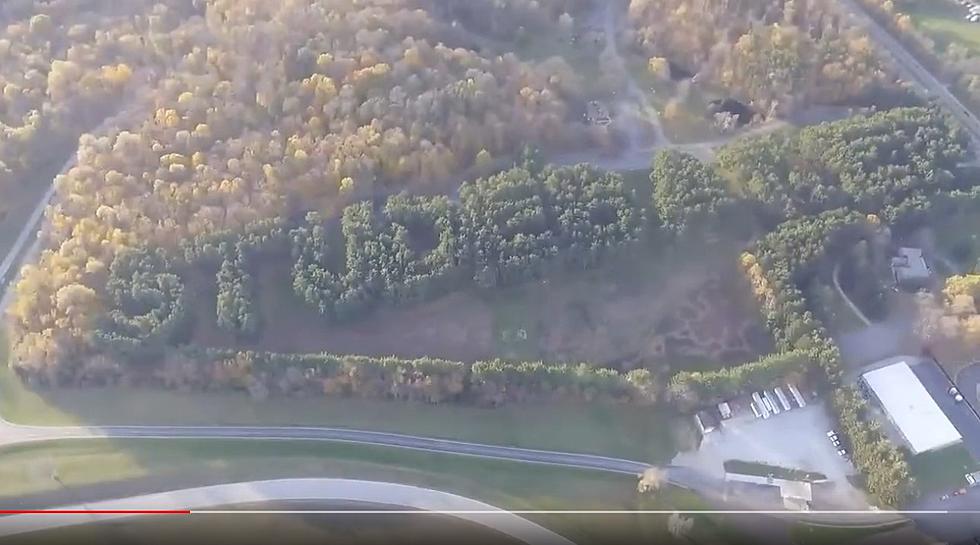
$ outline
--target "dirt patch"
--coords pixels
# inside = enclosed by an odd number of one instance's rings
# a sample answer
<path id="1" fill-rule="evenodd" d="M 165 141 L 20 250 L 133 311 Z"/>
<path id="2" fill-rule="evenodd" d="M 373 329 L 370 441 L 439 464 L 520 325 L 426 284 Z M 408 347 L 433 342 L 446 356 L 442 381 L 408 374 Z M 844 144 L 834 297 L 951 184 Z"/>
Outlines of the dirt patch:
<path id="1" fill-rule="evenodd" d="M 186 275 L 196 306 L 195 342 L 205 346 L 242 348 L 288 352 L 329 352 L 414 357 L 429 356 L 470 362 L 494 357 L 574 363 L 584 362 L 626 370 L 641 367 L 662 370 L 673 368 L 706 369 L 747 361 L 771 350 L 771 340 L 763 327 L 745 281 L 737 271 L 734 252 L 637 252 L 611 259 L 604 267 L 584 272 L 555 272 L 542 281 L 490 291 L 466 290 L 425 303 L 401 308 L 382 308 L 351 324 L 330 323 L 294 295 L 286 263 L 266 263 L 256 274 L 263 331 L 258 340 L 240 341 L 214 325 L 214 272 L 195 270 Z"/>

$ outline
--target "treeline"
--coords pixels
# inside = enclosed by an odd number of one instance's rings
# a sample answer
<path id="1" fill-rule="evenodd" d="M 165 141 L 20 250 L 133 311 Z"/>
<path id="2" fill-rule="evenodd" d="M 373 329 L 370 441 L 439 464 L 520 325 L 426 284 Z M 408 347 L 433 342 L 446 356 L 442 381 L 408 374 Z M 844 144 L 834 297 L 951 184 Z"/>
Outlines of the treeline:
<path id="1" fill-rule="evenodd" d="M 632 191 L 625 189 L 621 176 L 582 165 L 571 167 L 547 167 L 536 173 L 519 166 L 462 186 L 458 204 L 445 197 L 395 196 L 387 199 L 379 214 L 368 201 L 347 206 L 339 223 L 344 248 L 338 248 L 336 232 L 317 215 L 308 215 L 306 224 L 290 232 L 294 257 L 293 278 L 296 293 L 326 316 L 346 320 L 381 302 L 395 304 L 426 299 L 472 283 L 485 288 L 512 284 L 540 277 L 549 261 L 559 259 L 573 267 L 593 267 L 610 250 L 637 239 L 643 226 L 643 211 Z"/>
<path id="2" fill-rule="evenodd" d="M 899 215 L 908 204 L 954 188 L 954 173 L 967 154 L 966 134 L 936 106 L 926 108 L 899 108 L 808 127 L 796 132 L 782 131 L 758 138 L 740 139 L 723 148 L 717 159 L 716 168 L 742 196 L 762 203 L 777 220 L 805 216 L 841 207 L 879 215 L 888 222 Z"/>
<path id="3" fill-rule="evenodd" d="M 653 203 L 663 227 L 680 234 L 692 228 L 716 226 L 720 225 L 720 216 L 726 207 L 734 203 L 725 186 L 724 182 L 711 167 L 692 155 L 674 150 L 663 150 L 655 156 L 650 177 L 653 187 Z"/>
<path id="4" fill-rule="evenodd" d="M 864 30 L 842 15 L 831 0 L 794 1 L 790 0 L 629 0 L 629 18 L 633 27 L 623 37 L 645 58 L 665 58 L 700 80 L 721 86 L 748 100 L 756 112 L 763 116 L 794 111 L 813 103 L 836 104 L 861 101 L 895 87 L 894 80 Z"/>
<path id="5" fill-rule="evenodd" d="M 216 320 L 219 327 L 240 336 L 253 336 L 259 331 L 259 315 L 254 303 L 255 291 L 252 278 L 246 267 L 245 249 L 239 244 L 232 249 L 228 249 L 216 275 L 217 294 L 216 299 Z"/>
<path id="6" fill-rule="evenodd" d="M 611 369 L 598 369 L 588 365 L 550 365 L 537 362 L 512 363 L 496 360 L 471 364 L 431 358 L 413 359 L 326 354 L 285 354 L 209 349 L 172 350 L 157 375 L 165 386 L 203 389 L 228 388 L 247 390 L 258 397 L 272 394 L 346 396 L 380 399 L 397 399 L 421 401 L 431 403 L 456 402 L 495 406 L 510 402 L 550 400 L 602 401 L 640 403 L 652 403 L 657 399 L 658 390 L 648 370 L 636 370 L 623 374 Z"/>
<path id="7" fill-rule="evenodd" d="M 771 387 L 788 380 L 792 375 L 806 373 L 812 363 L 810 354 L 806 350 L 794 349 L 787 352 L 769 355 L 752 362 L 711 371 L 683 371 L 676 374 L 671 378 L 668 389 L 670 400 L 683 410 L 691 410 L 705 405 L 718 403 L 757 390 Z"/>
<path id="8" fill-rule="evenodd" d="M 781 349 L 801 350 L 823 370 L 830 394 L 830 404 L 839 423 L 839 428 L 850 448 L 853 461 L 865 480 L 868 492 L 884 505 L 903 506 L 918 493 L 905 455 L 884 434 L 868 413 L 869 407 L 852 386 L 844 384 L 840 353 L 821 324 L 810 312 L 799 286 L 806 282 L 808 275 L 815 274 L 820 259 L 854 243 L 874 229 L 874 222 L 859 213 L 833 209 L 813 217 L 786 222 L 759 242 L 754 254 L 743 254 L 742 264 L 752 284 L 769 326 Z"/>
<path id="9" fill-rule="evenodd" d="M 190 264 L 196 265 L 220 259 L 220 263 L 216 276 L 216 316 L 218 326 L 240 337 L 248 338 L 257 334 L 261 329 L 260 316 L 255 301 L 256 294 L 251 264 L 263 254 L 276 252 L 286 242 L 286 231 L 284 222 L 277 219 L 254 222 L 246 226 L 243 233 L 235 235 L 225 232 L 202 236 L 184 246 L 184 255 Z"/>

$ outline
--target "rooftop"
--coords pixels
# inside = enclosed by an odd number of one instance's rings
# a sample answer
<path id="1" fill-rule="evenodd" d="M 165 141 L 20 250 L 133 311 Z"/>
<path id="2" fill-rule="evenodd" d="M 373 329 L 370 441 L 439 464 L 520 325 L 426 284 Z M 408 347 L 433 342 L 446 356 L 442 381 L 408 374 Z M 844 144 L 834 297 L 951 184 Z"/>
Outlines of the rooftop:
<path id="1" fill-rule="evenodd" d="M 897 256 L 892 258 L 891 263 L 891 267 L 897 282 L 913 280 L 911 281 L 928 279 L 932 274 L 923 256 L 922 250 L 917 248 L 902 247 L 898 249 Z"/>
<path id="2" fill-rule="evenodd" d="M 865 373 L 862 378 L 875 395 L 890 419 L 898 429 L 914 454 L 938 449 L 961 441 L 962 437 L 922 384 L 906 361 L 901 361 Z"/>

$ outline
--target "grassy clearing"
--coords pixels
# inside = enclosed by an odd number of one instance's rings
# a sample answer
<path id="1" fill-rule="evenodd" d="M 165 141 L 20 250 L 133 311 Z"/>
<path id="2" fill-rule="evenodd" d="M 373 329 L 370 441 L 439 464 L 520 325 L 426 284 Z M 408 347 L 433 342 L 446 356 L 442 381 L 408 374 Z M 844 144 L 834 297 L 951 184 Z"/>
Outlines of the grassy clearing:
<path id="1" fill-rule="evenodd" d="M 910 459 L 911 470 L 921 490 L 926 493 L 962 487 L 966 485 L 964 475 L 980 468 L 963 445 L 955 445 L 938 451 L 919 454 Z"/>
<path id="2" fill-rule="evenodd" d="M 973 54 L 980 53 L 980 24 L 967 22 L 964 17 L 967 13 L 966 8 L 959 6 L 948 0 L 938 0 L 929 2 L 919 2 L 903 7 L 902 11 L 911 17 L 916 27 L 935 41 L 939 53 L 946 51 L 950 44 L 954 43 L 969 50 Z"/>
<path id="3" fill-rule="evenodd" d="M 771 475 L 775 478 L 789 480 L 805 481 L 809 482 L 823 480 L 827 478 L 824 474 L 817 472 L 811 472 L 799 469 L 788 468 L 756 462 L 751 462 L 739 460 L 728 460 L 724 462 L 724 467 L 727 472 L 748 475 L 761 476 L 766 477 Z"/>
<path id="4" fill-rule="evenodd" d="M 419 485 L 480 498 L 511 509 L 572 507 L 593 508 L 608 503 L 624 509 L 642 502 L 635 490 L 634 478 L 627 476 L 619 477 L 593 472 L 369 446 L 311 442 L 227 440 L 132 440 L 67 440 L 29 446 L 18 446 L 0 451 L 0 497 L 13 498 L 39 492 L 59 490 L 60 486 L 50 477 L 54 473 L 70 488 L 102 483 L 152 477 L 168 487 L 193 486 L 202 482 L 231 482 L 245 479 L 280 478 L 285 476 L 363 478 Z"/>
<path id="5" fill-rule="evenodd" d="M 651 497 L 636 494 L 635 479 L 576 470 L 363 446 L 302 442 L 273 442 L 206 440 L 135 440 L 115 441 L 93 440 L 55 442 L 34 446 L 17 447 L 0 452 L 0 497 L 15 500 L 22 506 L 26 494 L 63 490 L 51 477 L 54 472 L 69 490 L 60 492 L 71 502 L 85 501 L 88 497 L 142 493 L 149 489 L 166 489 L 242 480 L 291 477 L 326 477 L 357 478 L 417 485 L 464 495 L 510 510 L 634 509 L 667 509 L 700 510 L 709 507 L 691 493 L 670 487 Z M 581 543 L 606 542 L 611 532 L 621 536 L 643 537 L 649 542 L 670 542 L 665 515 L 578 516 L 545 514 L 528 517 Z M 708 517 L 696 516 L 695 533 L 713 542 L 730 533 Z M 131 491 L 105 484 L 133 479 L 136 484 Z"/>
<path id="6" fill-rule="evenodd" d="M 936 251 L 953 262 L 961 270 L 973 270 L 980 259 L 980 214 L 965 212 L 948 216 L 933 226 Z"/>

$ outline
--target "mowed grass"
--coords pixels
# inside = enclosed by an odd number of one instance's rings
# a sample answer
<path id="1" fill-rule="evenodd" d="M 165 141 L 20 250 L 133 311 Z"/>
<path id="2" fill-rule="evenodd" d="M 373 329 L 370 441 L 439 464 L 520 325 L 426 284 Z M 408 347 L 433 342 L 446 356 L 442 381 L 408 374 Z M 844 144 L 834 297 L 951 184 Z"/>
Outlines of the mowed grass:
<path id="1" fill-rule="evenodd" d="M 11 447 L 0 451 L 0 496 L 10 498 L 61 488 L 52 475 L 71 488 L 94 484 L 152 477 L 166 488 L 269 478 L 304 477 L 358 478 L 418 485 L 480 498 L 511 509 L 540 508 L 577 505 L 583 508 L 591 508 L 608 503 L 619 508 L 631 508 L 639 501 L 634 478 L 588 471 L 379 447 L 311 441 L 262 441 L 254 440 L 140 439 L 112 440 L 68 440 Z"/>
<path id="2" fill-rule="evenodd" d="M 863 541 L 875 536 L 892 533 L 911 526 L 907 521 L 888 525 L 864 527 L 849 527 L 831 526 L 803 523 L 798 523 L 793 526 L 790 531 L 792 542 L 796 545 L 847 545 Z M 907 533 L 903 533 L 903 539 L 895 542 L 906 543 L 911 536 Z"/>
<path id="3" fill-rule="evenodd" d="M 210 392 L 186 393 L 148 388 L 71 388 L 33 391 L 24 386 L 5 365 L 0 373 L 0 415 L 16 423 L 44 425 L 123 425 L 315 425 L 364 429 L 531 448 L 602 454 L 658 463 L 667 462 L 676 452 L 673 437 L 679 427 L 689 426 L 686 419 L 679 419 L 659 409 L 611 404 L 514 404 L 495 409 L 349 398 L 295 398 L 275 397 L 258 402 L 239 392 Z"/>
<path id="4" fill-rule="evenodd" d="M 968 11 L 967 8 L 955 4 L 949 0 L 936 0 L 928 2 L 918 2 L 901 9 L 911 17 L 915 26 L 935 41 L 937 49 L 941 52 L 946 51 L 950 44 L 956 44 L 967 49 L 974 54 L 980 53 L 980 23 L 972 23 L 964 19 Z"/>
<path id="5" fill-rule="evenodd" d="M 936 250 L 945 257 L 949 259 L 963 271 L 972 271 L 980 258 L 980 217 L 980 213 L 973 213 L 966 211 L 947 216 L 933 226 Z"/>
<path id="6" fill-rule="evenodd" d="M 965 474 L 978 470 L 980 466 L 974 461 L 965 447 L 962 444 L 948 447 L 938 451 L 923 453 L 910 458 L 911 471 L 916 480 L 919 487 L 924 493 L 955 489 L 966 486 Z"/>
<path id="7" fill-rule="evenodd" d="M 562 468 L 362 446 L 308 442 L 271 442 L 232 440 L 144 440 L 114 441 L 102 440 L 64 441 L 0 450 L 0 503 L 25 507 L 44 507 L 38 502 L 63 501 L 68 503 L 209 484 L 275 478 L 325 477 L 362 479 L 415 485 L 463 495 L 509 510 L 565 510 L 588 509 L 619 510 L 660 509 L 701 510 L 709 507 L 692 493 L 667 486 L 654 496 L 637 494 L 635 478 Z M 531 514 L 526 516 L 575 540 L 579 544 L 605 542 L 611 534 L 644 538 L 649 542 L 670 542 L 665 515 L 636 514 L 600 515 Z M 697 534 L 714 542 L 728 533 L 716 522 L 695 514 Z"/>

